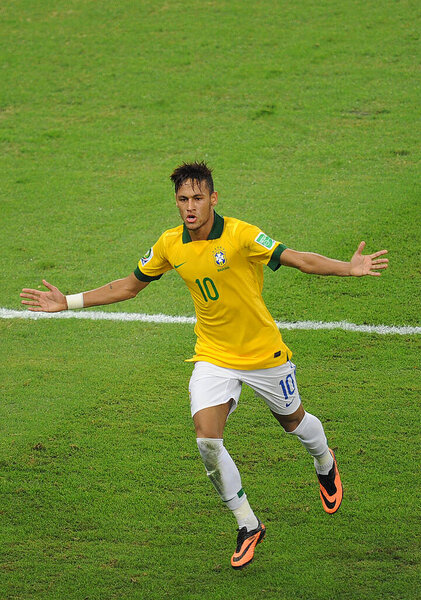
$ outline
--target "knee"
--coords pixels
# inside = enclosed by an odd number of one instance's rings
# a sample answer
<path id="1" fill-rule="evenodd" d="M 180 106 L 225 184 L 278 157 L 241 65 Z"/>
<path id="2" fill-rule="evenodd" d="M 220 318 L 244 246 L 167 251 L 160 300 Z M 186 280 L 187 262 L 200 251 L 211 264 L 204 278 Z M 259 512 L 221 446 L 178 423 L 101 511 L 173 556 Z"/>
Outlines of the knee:
<path id="1" fill-rule="evenodd" d="M 275 417 L 286 432 L 291 433 L 295 431 L 302 421 L 306 414 L 304 410 L 302 405 L 294 412 L 290 415 L 283 415 L 272 412 Z"/>
<path id="2" fill-rule="evenodd" d="M 211 438 L 197 438 L 197 442 L 198 448 L 206 469 L 209 472 L 214 471 L 218 462 L 221 453 L 223 449 L 223 439 Z"/>

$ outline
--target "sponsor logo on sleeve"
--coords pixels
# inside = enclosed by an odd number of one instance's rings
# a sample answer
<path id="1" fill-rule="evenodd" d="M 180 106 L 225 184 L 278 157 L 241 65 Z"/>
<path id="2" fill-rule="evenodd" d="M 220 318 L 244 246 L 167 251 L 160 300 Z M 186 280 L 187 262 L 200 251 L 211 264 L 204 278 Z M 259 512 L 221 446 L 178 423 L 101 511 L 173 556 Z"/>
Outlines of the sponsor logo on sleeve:
<path id="1" fill-rule="evenodd" d="M 254 241 L 265 248 L 269 249 L 269 250 L 273 248 L 275 246 L 276 242 L 276 241 L 269 237 L 269 236 L 262 232 L 260 232 L 257 236 Z"/>
<path id="2" fill-rule="evenodd" d="M 152 259 L 153 255 L 153 248 L 150 248 L 146 253 L 140 260 L 140 261 L 143 267 L 144 266 Z"/>

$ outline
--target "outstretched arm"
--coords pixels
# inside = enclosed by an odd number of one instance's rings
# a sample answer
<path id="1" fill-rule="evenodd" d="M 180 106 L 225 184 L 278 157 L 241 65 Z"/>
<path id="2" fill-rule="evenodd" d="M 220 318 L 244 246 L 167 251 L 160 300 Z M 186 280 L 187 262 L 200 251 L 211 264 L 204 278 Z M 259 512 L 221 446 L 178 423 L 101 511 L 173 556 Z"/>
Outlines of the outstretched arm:
<path id="1" fill-rule="evenodd" d="M 280 259 L 281 264 L 299 269 L 303 272 L 312 274 L 344 276 L 363 276 L 367 275 L 378 276 L 382 275 L 379 271 L 388 267 L 388 258 L 378 258 L 388 253 L 387 250 L 382 250 L 369 255 L 362 254 L 366 242 L 361 242 L 356 251 L 349 262 L 346 262 L 328 258 L 321 255 L 309 252 L 300 252 L 286 248 L 282 253 Z"/>
<path id="2" fill-rule="evenodd" d="M 143 289 L 147 286 L 149 282 L 140 282 L 132 272 L 128 277 L 111 282 L 103 286 L 82 294 L 83 302 L 83 307 L 88 307 L 109 304 L 133 298 Z M 26 299 L 21 301 L 31 311 L 57 312 L 69 309 L 66 296 L 60 292 L 58 288 L 43 280 L 43 284 L 47 287 L 49 291 L 42 291 L 34 289 L 24 288 L 19 296 Z"/>

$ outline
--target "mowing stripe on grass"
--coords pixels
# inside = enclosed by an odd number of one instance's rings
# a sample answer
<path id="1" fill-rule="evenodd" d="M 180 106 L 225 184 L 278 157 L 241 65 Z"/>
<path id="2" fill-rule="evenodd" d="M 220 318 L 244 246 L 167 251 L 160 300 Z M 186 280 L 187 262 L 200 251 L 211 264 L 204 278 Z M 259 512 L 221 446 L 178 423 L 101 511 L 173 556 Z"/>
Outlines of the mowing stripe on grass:
<path id="1" fill-rule="evenodd" d="M 175 316 L 160 314 L 151 315 L 140 313 L 136 313 L 92 311 L 68 311 L 56 313 L 33 312 L 22 310 L 13 310 L 4 308 L 0 308 L 0 318 L 9 319 L 19 318 L 36 320 L 39 319 L 69 319 L 74 318 L 78 319 L 99 320 L 122 321 L 134 321 L 158 323 L 185 323 L 192 324 L 196 323 L 196 317 Z M 355 324 L 344 321 L 331 322 L 309 321 L 286 322 L 276 321 L 277 326 L 281 329 L 324 330 L 341 329 L 347 331 L 367 333 L 407 335 L 416 334 L 421 334 L 421 327 L 413 326 L 362 325 Z"/>

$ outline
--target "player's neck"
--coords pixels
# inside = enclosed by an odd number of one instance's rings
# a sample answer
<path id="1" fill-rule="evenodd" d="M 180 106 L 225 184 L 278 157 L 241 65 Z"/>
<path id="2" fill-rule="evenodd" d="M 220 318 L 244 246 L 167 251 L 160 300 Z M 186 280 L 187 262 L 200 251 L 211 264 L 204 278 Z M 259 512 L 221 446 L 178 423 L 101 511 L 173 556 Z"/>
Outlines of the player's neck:
<path id="1" fill-rule="evenodd" d="M 207 240 L 211 231 L 213 227 L 215 218 L 215 213 L 212 209 L 211 215 L 208 221 L 204 225 L 195 230 L 188 229 L 192 241 L 200 241 Z"/>

